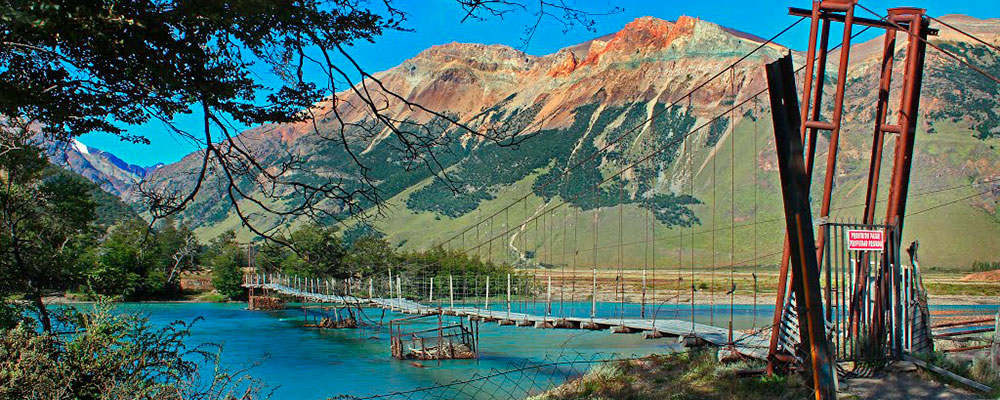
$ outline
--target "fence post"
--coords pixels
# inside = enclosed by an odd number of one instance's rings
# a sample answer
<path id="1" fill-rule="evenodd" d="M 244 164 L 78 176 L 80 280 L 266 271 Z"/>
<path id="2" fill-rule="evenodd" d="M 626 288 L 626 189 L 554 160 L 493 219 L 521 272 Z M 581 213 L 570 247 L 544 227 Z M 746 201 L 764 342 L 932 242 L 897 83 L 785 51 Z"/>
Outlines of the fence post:
<path id="1" fill-rule="evenodd" d="M 995 327 L 994 334 L 991 340 L 991 352 L 990 361 L 992 366 L 995 370 L 1000 367 L 1000 312 L 998 312 L 995 317 Z"/>
<path id="2" fill-rule="evenodd" d="M 552 275 L 548 276 L 547 289 L 547 298 L 546 317 L 552 316 L 551 315 L 551 311 L 552 289 L 552 283 L 551 276 Z"/>
<path id="3" fill-rule="evenodd" d="M 642 276 L 642 287 L 641 300 L 640 317 L 644 319 L 645 317 L 645 309 L 646 293 L 647 277 L 647 273 L 646 269 L 643 269 Z"/>
<path id="4" fill-rule="evenodd" d="M 450 304 L 451 308 L 454 308 L 454 303 L 453 282 L 453 276 L 449 274 L 449 294 Z"/>
<path id="5" fill-rule="evenodd" d="M 489 308 L 490 287 L 490 277 L 488 274 L 486 277 L 486 285 L 485 290 L 486 288 L 485 308 L 488 312 Z"/>
<path id="6" fill-rule="evenodd" d="M 593 279 L 592 298 L 591 319 L 596 318 L 596 297 L 597 291 L 596 287 L 597 279 L 597 271 L 596 266 L 593 270 Z"/>
<path id="7" fill-rule="evenodd" d="M 432 277 L 430 278 L 429 297 L 429 302 L 432 303 L 433 303 L 433 296 L 434 282 L 434 278 Z"/>
<path id="8" fill-rule="evenodd" d="M 507 273 L 507 301 L 506 305 L 507 311 L 507 316 L 509 320 L 511 309 L 511 274 Z"/>

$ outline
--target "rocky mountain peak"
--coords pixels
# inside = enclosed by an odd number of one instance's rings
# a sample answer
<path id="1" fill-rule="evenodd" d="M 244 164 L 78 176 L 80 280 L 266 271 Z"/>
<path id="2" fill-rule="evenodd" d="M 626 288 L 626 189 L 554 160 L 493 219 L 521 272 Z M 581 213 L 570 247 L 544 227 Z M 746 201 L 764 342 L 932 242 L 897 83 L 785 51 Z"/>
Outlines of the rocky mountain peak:
<path id="1" fill-rule="evenodd" d="M 523 52 L 508 46 L 495 44 L 491 45 L 453 42 L 446 44 L 433 46 L 419 53 L 413 58 L 404 62 L 403 66 L 413 66 L 426 62 L 437 64 L 446 64 L 455 63 L 465 65 L 475 69 L 489 72 L 512 71 L 524 71 L 530 69 L 537 57 L 529 55 Z"/>

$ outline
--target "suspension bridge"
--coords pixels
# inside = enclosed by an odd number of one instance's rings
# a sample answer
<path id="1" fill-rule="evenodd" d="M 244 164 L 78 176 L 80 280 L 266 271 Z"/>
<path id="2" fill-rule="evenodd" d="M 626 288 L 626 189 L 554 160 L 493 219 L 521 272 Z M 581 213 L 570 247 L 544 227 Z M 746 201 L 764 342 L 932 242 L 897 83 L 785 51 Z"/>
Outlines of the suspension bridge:
<path id="1" fill-rule="evenodd" d="M 510 274 L 506 291 L 500 290 L 500 304 L 489 305 L 490 294 L 485 292 L 480 296 L 470 296 L 462 292 L 456 299 L 453 280 L 449 281 L 451 290 L 447 292 L 434 303 L 432 283 L 425 287 L 428 294 L 425 303 L 408 299 L 407 290 L 416 285 L 409 285 L 405 290 L 401 278 L 397 277 L 394 290 L 392 283 L 386 286 L 386 297 L 376 297 L 374 278 L 370 278 L 367 296 L 359 297 L 349 293 L 365 290 L 348 279 L 339 286 L 334 280 L 277 275 L 258 274 L 245 276 L 243 286 L 255 290 L 260 290 L 309 302 L 374 307 L 406 314 L 427 315 L 441 314 L 500 324 L 549 329 L 572 329 L 607 330 L 616 333 L 645 333 L 649 338 L 668 337 L 682 338 L 692 345 L 707 344 L 726 347 L 736 354 L 761 359 L 766 358 L 768 344 L 767 335 L 756 332 L 740 332 L 733 340 L 730 330 L 688 320 L 645 318 L 627 318 L 623 312 L 617 317 L 598 316 L 596 300 L 589 316 L 572 316 L 552 311 L 552 301 L 537 302 L 534 294 L 528 294 L 531 298 L 525 298 L 524 282 L 520 282 L 517 295 L 513 295 Z M 480 288 L 488 292 L 488 285 Z M 523 307 L 528 302 L 532 304 L 528 307 Z"/>
<path id="2" fill-rule="evenodd" d="M 916 8 L 893 8 L 884 15 L 851 0 L 813 1 L 811 9 L 788 9 L 796 20 L 638 123 L 619 130 L 592 153 L 576 155 L 562 168 L 539 178 L 531 192 L 488 214 L 438 244 L 443 249 L 483 260 L 488 265 L 504 264 L 518 267 L 518 273 L 464 272 L 457 267 L 439 268 L 431 275 L 404 275 L 405 265 L 375 276 L 346 279 L 307 278 L 256 272 L 245 276 L 245 287 L 313 302 L 361 305 L 413 314 L 457 316 L 506 325 L 572 329 L 600 329 L 623 333 L 646 332 L 649 337 L 669 336 L 728 349 L 734 354 L 768 360 L 770 371 L 791 364 L 812 365 L 817 393 L 830 393 L 834 362 L 899 358 L 928 349 L 927 306 L 915 252 L 904 260 L 902 245 L 903 219 L 991 192 L 996 179 L 920 192 L 909 192 L 926 51 L 1000 84 L 1000 79 L 952 51 L 927 39 L 947 28 L 997 51 L 997 47 Z M 833 204 L 852 40 L 872 28 L 884 32 L 876 86 L 868 89 L 877 93 L 863 203 Z M 796 69 L 791 62 L 762 56 L 775 42 L 803 20 L 810 23 L 809 47 Z M 775 146 L 781 189 L 764 190 L 760 160 L 768 142 Z M 656 132 L 655 119 L 680 109 L 698 122 L 689 130 Z M 906 210 L 907 200 L 972 188 L 976 193 L 917 210 Z M 693 208 L 696 191 L 710 196 L 706 227 L 698 229 Z M 760 231 L 783 233 L 784 245 L 760 249 Z M 760 218 L 761 202 L 782 202 L 783 214 Z M 823 172 L 817 211 L 811 197 L 814 169 Z M 709 110 L 692 110 L 695 96 L 718 96 Z M 853 231 L 879 238 L 873 248 L 858 248 Z M 830 45 L 831 26 L 842 25 L 840 44 Z M 738 199 L 736 186 L 753 185 L 752 197 Z M 710 133 L 723 138 L 702 147 L 695 139 Z M 601 171 L 600 180 L 581 183 L 587 169 Z M 881 174 L 889 173 L 888 196 L 880 198 Z M 816 162 L 816 152 L 826 141 L 826 162 Z M 778 264 L 776 274 L 760 269 L 765 264 Z M 719 163 L 725 163 L 730 176 L 718 176 Z M 889 137 L 895 154 L 883 156 Z M 827 77 L 827 66 L 836 68 L 836 76 Z M 899 85 L 893 85 L 893 74 L 901 74 Z M 832 88 L 832 105 L 823 103 Z M 699 166 L 696 154 L 709 155 Z M 877 222 L 877 209 L 886 215 Z M 543 198 L 535 193 L 556 193 Z"/>

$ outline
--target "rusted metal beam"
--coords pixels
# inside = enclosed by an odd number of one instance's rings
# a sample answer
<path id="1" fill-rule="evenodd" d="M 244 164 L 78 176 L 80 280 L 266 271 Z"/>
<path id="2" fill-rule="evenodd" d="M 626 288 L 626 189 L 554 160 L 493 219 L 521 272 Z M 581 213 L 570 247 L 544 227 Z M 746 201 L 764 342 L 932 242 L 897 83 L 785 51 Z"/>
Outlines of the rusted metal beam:
<path id="1" fill-rule="evenodd" d="M 978 345 L 976 346 L 972 346 L 955 348 L 947 349 L 941 350 L 946 353 L 961 352 L 976 350 L 985 349 L 990 347 L 992 345 Z"/>
<path id="2" fill-rule="evenodd" d="M 909 21 L 909 37 L 905 64 L 901 97 L 901 105 L 898 112 L 898 122 L 901 132 L 897 138 L 893 171 L 886 217 L 887 223 L 895 224 L 900 231 L 902 231 L 912 162 L 923 73 L 924 58 L 926 51 L 927 21 L 923 9 L 913 8 L 895 8 L 889 10 L 889 20 L 898 23 Z"/>
<path id="3" fill-rule="evenodd" d="M 837 382 L 834 370 L 835 361 L 829 339 L 826 335 L 820 284 L 819 267 L 814 253 L 815 245 L 809 199 L 808 177 L 803 157 L 803 143 L 797 130 L 801 125 L 791 57 L 787 56 L 769 64 L 766 68 L 780 177 L 781 177 L 787 235 L 790 250 L 792 286 L 796 296 L 801 342 L 800 354 L 808 363 L 816 399 L 835 399 Z"/>
<path id="4" fill-rule="evenodd" d="M 884 21 L 880 20 L 857 17 L 854 20 L 854 24 L 859 25 L 885 29 L 889 29 L 896 30 L 895 26 Z M 819 18 L 826 20 L 841 22 L 844 22 L 845 19 L 843 14 L 828 12 L 820 12 Z M 812 12 L 808 9 L 793 7 L 789 7 L 789 15 L 804 17 L 810 17 Z M 933 36 L 937 36 L 939 32 L 937 29 L 928 29 L 928 35 Z M 904 28 L 908 28 L 908 24 L 899 24 Z"/>
<path id="5" fill-rule="evenodd" d="M 950 332 L 932 335 L 936 338 L 940 338 L 960 336 L 982 333 L 991 332 L 995 331 L 995 327 L 991 326 L 989 327 L 981 328 L 965 330 L 961 331 Z"/>
<path id="6" fill-rule="evenodd" d="M 907 23 L 908 35 L 907 54 L 905 62 L 898 121 L 901 132 L 897 135 L 886 215 L 886 225 L 893 225 L 899 238 L 904 226 L 904 219 L 915 141 L 926 44 L 928 20 L 924 14 L 925 10 L 917 8 L 895 8 L 889 10 L 888 20 L 898 24 Z M 892 251 L 885 251 L 883 255 L 883 265 L 888 267 L 899 261 L 897 256 L 894 260 Z M 885 296 L 882 301 L 877 301 L 874 306 L 877 315 L 882 315 L 889 305 Z M 881 341 L 885 334 L 883 327 L 880 323 L 874 327 L 873 340 Z M 876 285 L 890 282 L 890 276 L 881 276 Z M 883 268 L 883 275 L 893 270 L 899 268 Z M 893 307 L 894 314 L 899 314 L 899 305 Z M 888 290 L 877 286 L 877 291 Z M 897 344 L 897 357 L 900 352 Z"/>
<path id="7" fill-rule="evenodd" d="M 842 44 L 843 50 L 839 53 L 837 80 L 835 91 L 831 121 L 828 123 L 830 132 L 823 192 L 819 217 L 823 221 L 828 220 L 832 199 L 833 182 L 836 172 L 836 165 L 841 127 L 842 115 L 853 27 L 855 4 L 855 0 L 848 0 L 835 3 L 843 6 L 845 22 L 842 37 Z M 817 235 L 815 252 L 818 266 L 822 266 L 826 240 L 826 229 L 819 229 Z M 823 80 L 819 80 L 817 87 L 817 91 L 822 91 Z M 819 123 L 818 112 L 817 117 L 810 119 Z M 808 168 L 809 178 L 812 174 L 812 168 Z M 824 46 L 821 54 L 825 54 L 827 50 Z M 816 145 L 810 143 L 814 153 Z M 816 128 L 813 128 L 813 139 L 814 141 Z M 824 24 L 829 24 L 828 20 L 824 20 Z M 818 103 L 815 109 L 819 109 Z M 815 163 L 810 159 L 809 163 Z M 815 155 L 811 154 L 811 159 Z"/>
<path id="8" fill-rule="evenodd" d="M 931 325 L 931 328 L 937 328 L 954 327 L 968 325 L 974 325 L 978 324 L 991 323 L 996 320 L 992 317 L 987 318 L 979 319 L 964 321 L 945 323 Z"/>

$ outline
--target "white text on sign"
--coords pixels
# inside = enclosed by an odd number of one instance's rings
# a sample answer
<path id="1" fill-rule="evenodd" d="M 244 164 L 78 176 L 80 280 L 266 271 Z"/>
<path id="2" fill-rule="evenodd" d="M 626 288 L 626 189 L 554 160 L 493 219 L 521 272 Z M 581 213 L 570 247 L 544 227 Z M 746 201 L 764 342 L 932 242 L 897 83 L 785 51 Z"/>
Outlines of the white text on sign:
<path id="1" fill-rule="evenodd" d="M 857 251 L 882 251 L 884 247 L 884 232 L 879 230 L 848 230 L 847 232 L 848 250 Z"/>

